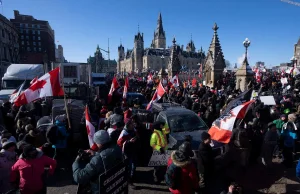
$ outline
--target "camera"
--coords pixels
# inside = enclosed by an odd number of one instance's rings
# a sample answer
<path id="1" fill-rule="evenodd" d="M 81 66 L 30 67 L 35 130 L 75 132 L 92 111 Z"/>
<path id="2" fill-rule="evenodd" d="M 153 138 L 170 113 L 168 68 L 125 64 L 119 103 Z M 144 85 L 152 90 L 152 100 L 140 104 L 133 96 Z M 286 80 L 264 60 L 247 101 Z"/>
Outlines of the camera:
<path id="1" fill-rule="evenodd" d="M 79 150 L 78 151 L 79 160 L 83 162 L 88 163 L 89 162 L 91 157 L 90 153 L 85 152 L 85 151 L 81 149 Z"/>

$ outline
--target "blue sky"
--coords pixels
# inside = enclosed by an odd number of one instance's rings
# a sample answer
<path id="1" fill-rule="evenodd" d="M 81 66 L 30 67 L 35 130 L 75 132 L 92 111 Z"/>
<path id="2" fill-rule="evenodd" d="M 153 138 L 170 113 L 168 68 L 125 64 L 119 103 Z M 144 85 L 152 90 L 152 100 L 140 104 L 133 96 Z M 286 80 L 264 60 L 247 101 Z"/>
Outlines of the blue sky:
<path id="1" fill-rule="evenodd" d="M 212 27 L 215 21 L 219 27 L 218 32 L 225 58 L 234 64 L 243 56 L 244 50 L 242 43 L 247 36 L 250 40 L 249 55 L 250 66 L 257 61 L 263 61 L 268 65 L 277 65 L 282 62 L 288 62 L 293 55 L 293 47 L 300 36 L 300 30 L 299 19 L 300 7 L 282 2 L 278 0 L 158 0 L 75 0 L 3 0 L 3 14 L 8 18 L 13 18 L 13 10 L 19 10 L 21 14 L 33 15 L 36 19 L 47 20 L 55 31 L 55 38 L 64 48 L 64 54 L 66 59 L 73 62 L 85 62 L 89 55 L 93 54 L 98 43 L 101 48 L 107 49 L 107 39 L 110 38 L 111 58 L 117 59 L 117 48 L 121 39 L 125 48 L 133 48 L 133 39 L 138 30 L 138 23 L 144 35 L 145 47 L 149 47 L 156 27 L 158 13 L 162 12 L 163 24 L 167 37 L 167 45 L 171 45 L 173 36 L 177 38 L 177 43 L 186 45 L 192 36 L 197 49 L 203 48 L 207 52 L 213 33 Z"/>

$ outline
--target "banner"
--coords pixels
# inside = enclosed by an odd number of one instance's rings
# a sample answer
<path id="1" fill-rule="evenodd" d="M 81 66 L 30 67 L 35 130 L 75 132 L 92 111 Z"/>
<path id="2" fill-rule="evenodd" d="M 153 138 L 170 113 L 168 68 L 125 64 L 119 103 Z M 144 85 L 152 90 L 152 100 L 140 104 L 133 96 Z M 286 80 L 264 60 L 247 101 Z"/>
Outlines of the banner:
<path id="1" fill-rule="evenodd" d="M 235 99 L 231 100 L 226 107 L 226 108 L 222 114 L 227 114 L 234 108 L 250 100 L 252 95 L 252 90 L 254 89 L 251 89 L 247 90 L 238 95 Z"/>
<path id="2" fill-rule="evenodd" d="M 158 151 L 154 150 L 152 155 L 148 164 L 149 167 L 162 166 L 167 166 L 169 158 L 171 157 L 171 153 L 176 150 L 167 150 L 166 149 L 165 154 L 161 154 L 160 151 Z M 197 150 L 193 150 L 194 154 L 194 157 L 192 158 L 196 159 L 197 154 Z"/>
<path id="3" fill-rule="evenodd" d="M 99 180 L 99 193 L 104 194 L 128 194 L 128 174 L 127 163 L 125 160 L 114 167 L 110 169 L 104 173 L 100 175 Z"/>

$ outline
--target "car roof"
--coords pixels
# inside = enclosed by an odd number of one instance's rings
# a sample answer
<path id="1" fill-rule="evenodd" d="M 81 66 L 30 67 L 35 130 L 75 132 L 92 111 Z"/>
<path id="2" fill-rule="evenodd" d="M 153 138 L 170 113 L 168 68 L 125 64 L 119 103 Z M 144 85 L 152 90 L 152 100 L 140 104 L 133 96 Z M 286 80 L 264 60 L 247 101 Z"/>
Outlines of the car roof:
<path id="1" fill-rule="evenodd" d="M 191 114 L 195 115 L 196 114 L 192 111 L 188 109 L 181 107 L 170 107 L 165 110 L 161 112 L 165 112 L 166 117 L 167 116 L 178 115 L 178 113 L 185 114 Z"/>

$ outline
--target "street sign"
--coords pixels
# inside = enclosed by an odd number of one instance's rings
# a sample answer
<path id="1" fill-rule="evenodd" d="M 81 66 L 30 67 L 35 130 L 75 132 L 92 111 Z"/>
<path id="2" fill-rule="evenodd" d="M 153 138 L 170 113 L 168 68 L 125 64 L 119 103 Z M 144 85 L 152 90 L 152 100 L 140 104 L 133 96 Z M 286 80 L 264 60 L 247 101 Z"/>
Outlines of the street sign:
<path id="1" fill-rule="evenodd" d="M 110 169 L 104 173 L 100 175 L 99 180 L 99 190 L 101 194 L 128 194 L 128 174 L 127 163 L 125 160 L 114 167 Z"/>

